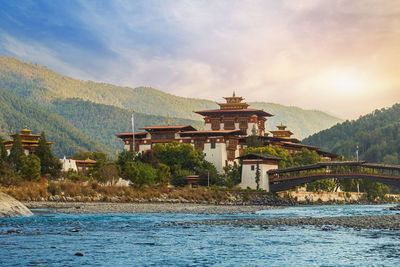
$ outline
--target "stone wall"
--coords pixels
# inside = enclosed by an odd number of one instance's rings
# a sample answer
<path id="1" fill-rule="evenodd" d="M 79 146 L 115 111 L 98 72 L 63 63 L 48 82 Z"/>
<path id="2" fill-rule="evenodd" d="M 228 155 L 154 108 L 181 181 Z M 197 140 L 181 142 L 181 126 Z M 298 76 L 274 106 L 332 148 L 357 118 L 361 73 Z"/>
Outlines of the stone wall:
<path id="1" fill-rule="evenodd" d="M 316 192 L 294 191 L 285 191 L 276 193 L 281 197 L 289 196 L 297 201 L 302 202 L 339 202 L 337 201 L 344 202 L 354 202 L 358 201 L 364 197 L 364 193 L 349 192 Z M 392 197 L 400 201 L 400 195 L 389 195 L 388 193 L 387 197 Z"/>

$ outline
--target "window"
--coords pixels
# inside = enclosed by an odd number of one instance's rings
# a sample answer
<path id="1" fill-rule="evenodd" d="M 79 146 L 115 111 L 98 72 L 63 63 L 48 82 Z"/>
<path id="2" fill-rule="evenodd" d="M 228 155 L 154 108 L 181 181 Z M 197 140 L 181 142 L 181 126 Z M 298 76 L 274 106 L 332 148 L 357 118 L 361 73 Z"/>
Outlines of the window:
<path id="1" fill-rule="evenodd" d="M 254 165 L 251 165 L 251 170 L 254 171 L 255 167 Z"/>
<path id="2" fill-rule="evenodd" d="M 210 139 L 211 147 L 211 149 L 215 149 L 216 147 L 216 139 L 214 138 L 212 139 Z"/>
<path id="3" fill-rule="evenodd" d="M 248 121 L 244 119 L 241 119 L 239 122 L 239 128 L 248 128 Z"/>
<path id="4" fill-rule="evenodd" d="M 224 129 L 227 130 L 234 130 L 235 128 L 235 124 L 233 120 L 228 120 L 224 122 Z"/>
<path id="5" fill-rule="evenodd" d="M 235 160 L 235 151 L 233 150 L 228 150 L 227 153 L 227 157 L 229 161 L 231 161 Z"/>
<path id="6" fill-rule="evenodd" d="M 217 120 L 212 120 L 211 122 L 211 126 L 212 130 L 219 130 L 220 128 L 220 123 L 219 119 Z"/>

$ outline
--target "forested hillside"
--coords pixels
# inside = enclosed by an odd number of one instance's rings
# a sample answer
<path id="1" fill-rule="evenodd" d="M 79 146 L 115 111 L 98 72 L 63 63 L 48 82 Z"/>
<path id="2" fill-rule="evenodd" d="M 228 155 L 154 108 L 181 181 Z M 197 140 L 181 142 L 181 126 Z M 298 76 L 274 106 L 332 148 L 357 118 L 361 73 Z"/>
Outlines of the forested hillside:
<path id="1" fill-rule="evenodd" d="M 4 139 L 8 140 L 11 138 L 7 135 L 15 133 L 18 130 L 23 129 L 26 124 L 30 130 L 33 130 L 33 134 L 39 134 L 44 131 L 49 142 L 50 141 L 55 142 L 52 149 L 53 152 L 56 156 L 61 157 L 71 155 L 78 151 L 101 151 L 110 152 L 110 150 L 100 145 L 86 136 L 80 131 L 68 122 L 59 116 L 34 104 L 28 102 L 4 90 L 0 89 L 0 134 Z"/>
<path id="2" fill-rule="evenodd" d="M 108 105 L 98 104 L 89 101 L 85 101 L 75 98 L 71 98 L 65 100 L 57 99 L 51 102 L 49 109 L 67 120 L 86 135 L 114 151 L 117 149 L 121 150 L 123 147 L 123 142 L 115 136 L 116 133 L 127 132 L 132 132 L 131 119 L 131 112 L 127 110 Z M 135 129 L 137 132 L 140 127 L 155 125 L 167 125 L 168 121 L 167 117 L 145 114 L 135 112 Z M 175 118 L 169 118 L 171 125 L 182 125 L 189 124 L 198 129 L 202 129 L 203 123 L 199 121 L 195 121 L 187 119 Z"/>
<path id="3" fill-rule="evenodd" d="M 0 87 L 31 102 L 46 106 L 55 99 L 78 98 L 91 101 L 96 103 L 110 105 L 129 110 L 133 108 L 140 113 L 190 119 L 201 121 L 201 116 L 192 111 L 218 108 L 217 104 L 213 101 L 180 97 L 176 96 L 148 87 L 129 88 L 109 84 L 78 80 L 56 73 L 45 67 L 23 62 L 14 58 L 0 57 Z M 340 122 L 341 120 L 319 111 L 305 110 L 299 108 L 260 102 L 261 103 L 250 103 L 252 108 L 261 108 L 276 116 L 267 121 L 266 129 L 271 130 L 281 122 L 285 123 L 295 134 L 300 139 Z"/>
<path id="4" fill-rule="evenodd" d="M 356 146 L 359 145 L 359 156 L 361 160 L 366 160 L 370 162 L 375 162 L 389 164 L 400 164 L 400 104 L 396 104 L 390 108 L 377 110 L 370 114 L 362 117 L 354 121 L 347 121 L 313 135 L 303 141 L 303 143 L 322 147 L 335 153 L 341 154 L 350 159 L 355 159 L 356 153 Z"/>
<path id="5" fill-rule="evenodd" d="M 328 128 L 342 121 L 342 120 L 323 112 L 315 110 L 306 110 L 296 107 L 290 107 L 272 103 L 253 102 L 255 103 L 251 103 L 251 108 L 262 109 L 274 115 L 274 116 L 267 119 L 266 126 L 266 130 L 276 130 L 276 126 L 282 123 L 288 126 L 288 129 L 291 130 L 296 138 L 302 139 L 312 134 Z"/>

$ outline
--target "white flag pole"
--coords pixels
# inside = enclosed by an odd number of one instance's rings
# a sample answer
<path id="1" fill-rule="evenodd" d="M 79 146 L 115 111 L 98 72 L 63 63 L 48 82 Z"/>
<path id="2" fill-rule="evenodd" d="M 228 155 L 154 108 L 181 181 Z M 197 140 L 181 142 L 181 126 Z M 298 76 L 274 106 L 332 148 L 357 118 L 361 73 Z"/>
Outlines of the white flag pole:
<path id="1" fill-rule="evenodd" d="M 135 133 L 134 120 L 134 115 L 135 111 L 136 110 L 132 109 L 132 115 L 131 119 L 132 127 L 132 135 L 133 139 L 132 144 L 132 150 L 135 151 L 135 138 L 134 131 Z"/>

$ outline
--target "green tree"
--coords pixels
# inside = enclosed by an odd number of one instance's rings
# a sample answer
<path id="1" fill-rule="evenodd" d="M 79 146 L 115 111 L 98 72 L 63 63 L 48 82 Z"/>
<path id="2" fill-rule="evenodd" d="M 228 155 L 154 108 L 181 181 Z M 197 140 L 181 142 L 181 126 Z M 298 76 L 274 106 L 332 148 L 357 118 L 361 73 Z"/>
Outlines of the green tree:
<path id="1" fill-rule="evenodd" d="M 12 169 L 16 171 L 20 171 L 21 167 L 21 157 L 25 155 L 24 149 L 22 145 L 22 141 L 21 136 L 17 133 L 14 137 L 14 142 L 10 150 L 10 154 L 8 158 L 8 162 L 10 163 Z"/>
<path id="2" fill-rule="evenodd" d="M 173 176 L 171 181 L 172 185 L 177 186 L 183 186 L 186 184 L 185 177 L 192 174 L 189 170 L 182 169 L 178 166 L 174 166 L 174 170 Z"/>
<path id="3" fill-rule="evenodd" d="M 59 177 L 61 173 L 62 165 L 59 159 L 53 156 L 52 152 L 51 151 L 44 132 L 42 132 L 40 137 L 39 140 L 38 146 L 35 150 L 35 155 L 39 157 L 41 166 L 41 172 L 42 176 L 49 176 L 53 178 L 55 178 Z"/>
<path id="4" fill-rule="evenodd" d="M 92 155 L 90 152 L 86 151 L 82 152 L 76 152 L 72 157 L 72 159 L 77 160 L 83 160 L 90 159 Z"/>
<path id="5" fill-rule="evenodd" d="M 123 177 L 124 179 L 129 181 L 133 183 L 131 184 L 135 184 L 137 180 L 139 175 L 139 171 L 134 162 L 128 161 L 125 164 L 123 175 Z"/>
<path id="6" fill-rule="evenodd" d="M 220 175 L 219 174 L 215 166 L 211 163 L 205 160 L 203 160 L 200 167 L 196 169 L 196 174 L 198 174 L 200 179 L 200 180 L 199 184 L 204 186 L 208 185 L 208 180 L 210 183 L 210 185 L 216 184 L 221 186 L 224 185 L 224 181 L 222 176 Z"/>
<path id="7" fill-rule="evenodd" d="M 6 149 L 5 147 L 4 140 L 0 135 L 0 168 L 2 167 L 2 163 L 7 160 L 7 154 L 8 154 Z"/>
<path id="8" fill-rule="evenodd" d="M 278 164 L 279 168 L 281 168 L 290 167 L 295 165 L 293 159 L 288 152 L 288 151 L 277 146 L 265 146 L 263 147 L 259 147 L 253 148 L 249 147 L 244 149 L 241 155 L 242 156 L 247 155 L 253 153 L 267 155 L 271 155 L 282 159 Z"/>
<path id="9" fill-rule="evenodd" d="M 302 148 L 302 150 L 294 155 L 293 158 L 294 165 L 298 166 L 312 164 L 322 161 L 321 157 L 320 157 L 316 151 L 311 151 L 305 148 Z"/>
<path id="10" fill-rule="evenodd" d="M 157 177 L 156 182 L 163 185 L 169 184 L 168 183 L 171 177 L 171 172 L 170 167 L 165 164 L 161 163 L 158 164 L 157 173 Z"/>
<path id="11" fill-rule="evenodd" d="M 260 188 L 260 178 L 261 176 L 259 163 L 257 160 L 256 167 L 255 179 L 256 185 L 256 189 L 259 190 Z"/>
<path id="12" fill-rule="evenodd" d="M 95 151 L 88 157 L 91 159 L 97 161 L 95 162 L 99 161 L 106 162 L 108 161 L 106 154 L 103 152 L 99 152 Z"/>
<path id="13" fill-rule="evenodd" d="M 201 165 L 204 160 L 204 154 L 200 151 L 194 149 L 192 145 L 188 144 L 184 144 L 176 142 L 172 142 L 165 145 L 157 144 L 153 147 L 154 152 L 159 162 L 163 163 L 171 167 L 172 172 L 174 172 L 174 166 L 178 166 L 182 169 L 185 169 L 193 172 L 201 167 Z"/>
<path id="14" fill-rule="evenodd" d="M 360 184 L 360 190 L 361 192 L 365 192 L 367 194 L 367 198 L 373 201 L 377 199 L 378 198 L 382 200 L 383 200 L 386 194 L 389 193 L 389 188 L 388 186 L 381 183 L 375 182 L 373 182 L 369 180 L 363 179 L 361 183 Z"/>
<path id="15" fill-rule="evenodd" d="M 137 160 L 137 156 L 135 152 L 130 150 L 124 150 L 118 155 L 117 164 L 119 165 L 122 172 L 123 174 L 125 171 L 126 163 L 128 162 L 132 162 L 136 160 Z"/>
<path id="16" fill-rule="evenodd" d="M 224 172 L 223 177 L 224 175 L 224 185 L 225 185 L 230 188 L 240 183 L 241 181 L 241 166 L 239 165 L 228 165 L 224 167 Z"/>
<path id="17" fill-rule="evenodd" d="M 119 177 L 119 170 L 117 166 L 113 163 L 109 163 L 102 166 L 97 170 L 95 177 L 98 181 L 104 184 L 108 184 L 113 185 L 118 181 Z"/>
<path id="18" fill-rule="evenodd" d="M 141 188 L 146 185 L 150 185 L 154 183 L 157 178 L 157 171 L 149 164 L 138 161 L 134 162 L 127 162 L 125 167 L 124 178 L 131 181 L 132 182 L 132 186 L 139 188 Z"/>
<path id="19" fill-rule="evenodd" d="M 33 154 L 32 154 L 28 156 L 23 155 L 22 157 L 21 155 L 21 175 L 24 180 L 33 181 L 40 181 L 41 166 L 39 157 Z"/>

